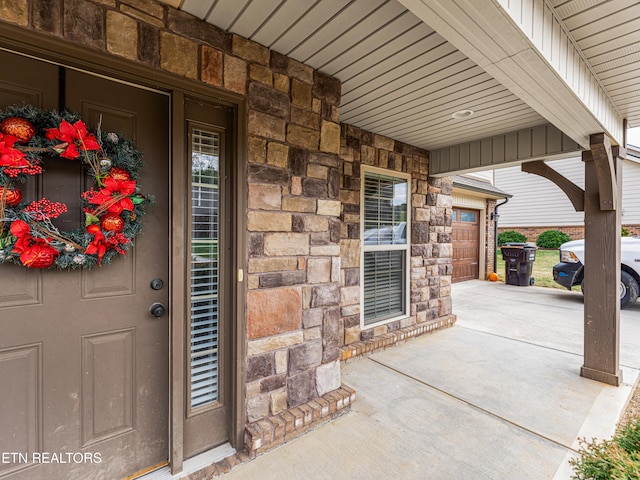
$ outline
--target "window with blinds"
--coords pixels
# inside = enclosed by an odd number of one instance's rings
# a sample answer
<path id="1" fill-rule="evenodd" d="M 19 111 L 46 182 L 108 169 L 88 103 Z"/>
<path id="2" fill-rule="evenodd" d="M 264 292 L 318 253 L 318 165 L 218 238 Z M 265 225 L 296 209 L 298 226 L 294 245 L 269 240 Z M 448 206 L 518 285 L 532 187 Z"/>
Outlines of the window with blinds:
<path id="1" fill-rule="evenodd" d="M 367 327 L 408 315 L 408 296 L 407 281 L 409 252 L 409 210 L 408 191 L 410 179 L 409 175 L 367 167 L 363 167 L 361 214 L 362 222 L 362 304 L 361 313 L 363 326 Z"/>
<path id="2" fill-rule="evenodd" d="M 218 133 L 192 128 L 191 135 L 192 180 L 191 185 L 192 198 L 191 213 L 191 303 L 190 326 L 190 405 L 192 409 L 218 402 L 218 302 L 219 266 L 218 258 L 219 222 L 219 169 L 220 137 Z"/>

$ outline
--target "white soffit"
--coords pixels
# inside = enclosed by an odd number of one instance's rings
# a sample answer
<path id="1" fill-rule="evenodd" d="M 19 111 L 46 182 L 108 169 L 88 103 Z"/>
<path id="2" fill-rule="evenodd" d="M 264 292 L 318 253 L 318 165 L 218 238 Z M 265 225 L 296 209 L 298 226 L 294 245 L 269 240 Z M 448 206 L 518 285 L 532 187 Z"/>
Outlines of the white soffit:
<path id="1" fill-rule="evenodd" d="M 614 104 L 554 9 L 543 0 L 495 0 L 479 2 L 475 0 L 399 0 L 402 4 L 434 28 L 461 51 L 583 147 L 588 146 L 589 135 L 603 130 L 617 142 L 622 143 L 622 118 Z M 610 7 L 626 0 L 605 1 Z M 577 3 L 588 3 L 590 0 L 581 0 Z"/>
<path id="2" fill-rule="evenodd" d="M 183 0 L 180 9 L 230 32 L 252 40 L 335 77 L 342 81 L 341 121 L 430 150 L 551 122 L 582 146 L 588 146 L 588 135 L 604 131 L 622 143 L 622 118 L 628 119 L 629 127 L 640 126 L 640 0 Z M 467 108 L 475 113 L 466 119 L 452 119 L 450 114 Z M 171 5 L 179 0 L 162 0 Z"/>
<path id="3" fill-rule="evenodd" d="M 585 57 L 623 118 L 627 118 L 630 127 L 640 127 L 640 0 L 618 0 L 611 2 L 604 0 L 550 0 L 553 6 L 582 51 Z"/>
<path id="4" fill-rule="evenodd" d="M 342 82 L 341 121 L 378 134 L 429 150 L 548 123 L 543 117 L 395 0 L 185 0 L 181 9 L 221 28 L 250 39 L 337 78 Z M 474 115 L 462 120 L 451 118 L 452 113 L 464 109 L 474 110 Z"/>

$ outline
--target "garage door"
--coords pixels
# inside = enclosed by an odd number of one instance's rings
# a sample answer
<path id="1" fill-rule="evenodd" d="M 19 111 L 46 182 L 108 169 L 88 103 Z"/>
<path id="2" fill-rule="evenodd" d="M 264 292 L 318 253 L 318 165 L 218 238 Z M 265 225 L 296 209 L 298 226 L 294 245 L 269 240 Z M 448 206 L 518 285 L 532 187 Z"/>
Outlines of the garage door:
<path id="1" fill-rule="evenodd" d="M 477 210 L 454 208 L 452 217 L 453 251 L 453 271 L 452 282 L 458 282 L 473 279 L 479 278 L 479 254 L 480 250 L 479 246 L 480 230 L 480 212 Z"/>

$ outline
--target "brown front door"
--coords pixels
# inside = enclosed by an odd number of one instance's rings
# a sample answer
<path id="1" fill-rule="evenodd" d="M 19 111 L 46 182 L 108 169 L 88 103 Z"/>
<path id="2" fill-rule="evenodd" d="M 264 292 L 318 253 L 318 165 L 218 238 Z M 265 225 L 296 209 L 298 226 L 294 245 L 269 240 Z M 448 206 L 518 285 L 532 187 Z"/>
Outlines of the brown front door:
<path id="1" fill-rule="evenodd" d="M 118 133 L 133 140 L 144 155 L 145 166 L 138 182 L 144 192 L 154 193 L 155 202 L 143 220 L 143 232 L 127 255 L 95 270 L 40 271 L 7 264 L 0 265 L 0 455 L 8 452 L 0 462 L 0 477 L 15 480 L 38 479 L 118 479 L 168 459 L 168 313 L 158 319 L 149 313 L 149 305 L 158 302 L 168 308 L 168 206 L 169 98 L 165 95 L 12 54 L 0 54 L 3 72 L 0 82 L 0 107 L 25 102 L 46 109 L 65 107 L 80 113 L 90 128 L 96 128 L 101 119 L 101 130 Z M 70 202 L 88 187 L 84 172 L 57 159 L 44 164 L 45 173 L 25 187 L 26 200 L 40 198 Z M 79 208 L 70 206 L 69 229 L 80 227 Z M 155 278 L 164 284 L 159 290 L 149 286 Z"/>
<path id="2" fill-rule="evenodd" d="M 452 222 L 453 262 L 453 270 L 452 281 L 457 282 L 479 278 L 479 250 L 480 219 L 478 210 L 471 210 L 454 208 Z"/>

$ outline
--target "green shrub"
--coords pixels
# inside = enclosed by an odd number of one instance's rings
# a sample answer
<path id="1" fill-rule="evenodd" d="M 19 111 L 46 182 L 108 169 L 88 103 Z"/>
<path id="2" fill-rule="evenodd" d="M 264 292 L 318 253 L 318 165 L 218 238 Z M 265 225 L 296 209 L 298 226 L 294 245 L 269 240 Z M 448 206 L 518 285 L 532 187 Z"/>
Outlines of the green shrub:
<path id="1" fill-rule="evenodd" d="M 582 441 L 579 451 L 580 457 L 569 461 L 575 472 L 573 478 L 579 480 L 606 480 L 610 479 L 619 480 L 640 478 L 640 419 L 636 418 L 618 431 L 612 439 L 599 442 L 594 441 L 588 442 Z"/>
<path id="2" fill-rule="evenodd" d="M 560 231 L 556 230 L 547 230 L 538 236 L 536 241 L 536 245 L 541 248 L 558 249 L 562 244 L 567 242 L 572 239 L 566 234 Z"/>
<path id="3" fill-rule="evenodd" d="M 498 235 L 498 246 L 502 246 L 506 243 L 525 243 L 527 240 L 526 236 L 516 231 L 504 231 Z"/>
<path id="4" fill-rule="evenodd" d="M 621 230 L 621 235 L 622 237 L 626 237 L 630 236 L 630 232 L 628 228 L 622 227 Z"/>

